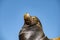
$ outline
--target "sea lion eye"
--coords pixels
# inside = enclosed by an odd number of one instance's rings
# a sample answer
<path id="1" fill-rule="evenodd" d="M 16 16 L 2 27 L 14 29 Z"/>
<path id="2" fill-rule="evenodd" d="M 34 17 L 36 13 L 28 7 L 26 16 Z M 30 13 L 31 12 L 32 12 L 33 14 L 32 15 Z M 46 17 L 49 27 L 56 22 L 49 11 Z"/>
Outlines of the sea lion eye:
<path id="1" fill-rule="evenodd" d="M 33 16 L 33 21 L 35 19 Z"/>
<path id="2" fill-rule="evenodd" d="M 33 18 L 33 20 L 37 21 L 37 18 L 35 16 L 31 18 Z"/>
<path id="3" fill-rule="evenodd" d="M 34 16 L 31 18 L 35 19 L 37 17 Z"/>
<path id="4" fill-rule="evenodd" d="M 33 16 L 32 18 L 34 23 L 38 23 L 38 21 L 36 17 L 37 16 Z"/>

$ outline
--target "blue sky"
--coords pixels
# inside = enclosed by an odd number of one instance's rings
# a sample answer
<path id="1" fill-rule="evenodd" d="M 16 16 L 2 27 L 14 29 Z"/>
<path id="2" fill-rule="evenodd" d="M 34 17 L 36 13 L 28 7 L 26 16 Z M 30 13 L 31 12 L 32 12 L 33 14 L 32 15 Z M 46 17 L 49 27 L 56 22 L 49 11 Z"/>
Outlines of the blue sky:
<path id="1" fill-rule="evenodd" d="M 45 35 L 49 38 L 51 38 L 60 37 L 60 1 L 58 0 L 0 0 L 0 22 L 1 20 L 0 25 L 0 40 L 18 40 L 18 36 L 19 32 L 22 27 L 24 23 L 23 16 L 26 12 L 29 12 L 31 14 L 29 15 L 36 16 L 40 19 L 43 26 L 43 28 Z"/>

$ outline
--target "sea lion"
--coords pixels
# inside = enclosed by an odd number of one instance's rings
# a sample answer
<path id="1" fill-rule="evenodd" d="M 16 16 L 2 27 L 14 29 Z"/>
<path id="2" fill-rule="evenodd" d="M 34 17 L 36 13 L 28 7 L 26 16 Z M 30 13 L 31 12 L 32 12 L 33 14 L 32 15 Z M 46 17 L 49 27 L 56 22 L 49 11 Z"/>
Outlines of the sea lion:
<path id="1" fill-rule="evenodd" d="M 60 40 L 59 38 L 57 39 L 50 39 L 46 36 L 45 35 L 43 30 L 42 25 L 40 21 L 36 16 L 32 16 L 27 13 L 24 15 L 24 24 L 22 28 L 19 33 L 19 40 Z"/>

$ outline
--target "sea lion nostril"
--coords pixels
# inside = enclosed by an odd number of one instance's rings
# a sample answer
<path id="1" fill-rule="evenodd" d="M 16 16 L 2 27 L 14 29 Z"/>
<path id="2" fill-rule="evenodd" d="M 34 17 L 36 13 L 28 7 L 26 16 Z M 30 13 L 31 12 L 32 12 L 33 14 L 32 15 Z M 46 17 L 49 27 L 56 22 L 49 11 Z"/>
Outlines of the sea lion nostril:
<path id="1" fill-rule="evenodd" d="M 27 12 L 24 16 L 24 18 L 25 20 L 30 18 L 30 16 Z"/>

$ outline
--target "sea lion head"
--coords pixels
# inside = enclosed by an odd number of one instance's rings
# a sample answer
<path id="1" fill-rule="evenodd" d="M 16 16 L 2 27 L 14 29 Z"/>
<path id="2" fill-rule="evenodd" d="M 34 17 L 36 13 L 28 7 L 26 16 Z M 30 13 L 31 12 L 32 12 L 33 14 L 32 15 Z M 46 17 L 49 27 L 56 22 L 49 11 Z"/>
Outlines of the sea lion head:
<path id="1" fill-rule="evenodd" d="M 25 24 L 29 25 L 33 25 L 38 23 L 39 22 L 40 22 L 38 18 L 36 16 L 32 16 L 28 13 L 27 12 L 24 16 L 24 20 Z"/>

